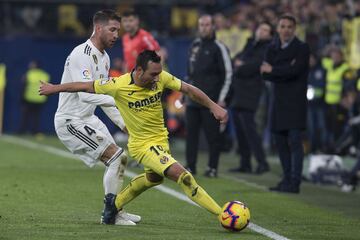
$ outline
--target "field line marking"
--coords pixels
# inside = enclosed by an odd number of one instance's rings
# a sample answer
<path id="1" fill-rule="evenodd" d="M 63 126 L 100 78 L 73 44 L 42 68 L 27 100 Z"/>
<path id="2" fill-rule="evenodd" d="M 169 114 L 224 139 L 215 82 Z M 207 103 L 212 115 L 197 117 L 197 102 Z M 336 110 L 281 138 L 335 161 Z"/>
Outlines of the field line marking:
<path id="1" fill-rule="evenodd" d="M 0 135 L 0 139 L 6 142 L 15 144 L 23 146 L 29 148 L 42 151 L 63 157 L 77 160 L 82 161 L 74 155 L 69 152 L 48 145 L 44 145 L 37 143 L 32 142 L 28 140 L 22 139 L 18 137 L 7 135 Z M 287 238 L 269 230 L 262 227 L 251 222 L 248 227 L 248 228 L 260 234 L 275 240 L 291 240 Z M 187 196 L 168 187 L 161 185 L 154 187 L 157 189 L 178 199 L 186 202 L 193 205 L 200 207 L 200 206 L 190 200 Z M 137 175 L 137 174 L 128 170 L 124 173 L 128 177 L 133 177 Z"/>

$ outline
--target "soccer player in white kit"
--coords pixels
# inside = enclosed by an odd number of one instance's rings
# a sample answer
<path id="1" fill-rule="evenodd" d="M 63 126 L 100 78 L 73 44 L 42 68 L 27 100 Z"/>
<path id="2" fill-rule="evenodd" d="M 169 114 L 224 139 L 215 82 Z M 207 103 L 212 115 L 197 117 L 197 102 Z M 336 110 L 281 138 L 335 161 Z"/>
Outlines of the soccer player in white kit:
<path id="1" fill-rule="evenodd" d="M 103 183 L 105 194 L 104 202 L 105 206 L 101 219 L 101 223 L 105 224 L 128 225 L 134 225 L 141 220 L 140 216 L 128 213 L 123 210 L 119 211 L 115 218 L 107 215 L 108 210 L 107 206 L 111 205 L 115 195 L 121 190 L 124 172 L 127 161 L 127 157 L 123 149 L 117 146 L 115 142 L 104 123 L 94 114 L 96 107 L 100 106 L 107 116 L 118 126 L 124 130 L 125 126 L 122 118 L 115 105 L 114 99 L 110 96 L 85 93 L 60 93 L 58 107 L 54 120 L 56 132 L 59 138 L 68 149 L 83 161 L 87 166 L 92 167 L 99 161 L 103 162 L 107 166 L 103 178 Z M 112 47 L 118 38 L 118 34 L 121 18 L 112 10 L 103 10 L 95 13 L 93 20 L 94 30 L 92 36 L 86 42 L 75 47 L 66 60 L 62 77 L 61 83 L 66 83 L 80 80 L 85 82 L 108 77 L 110 62 L 109 56 L 104 49 Z"/>

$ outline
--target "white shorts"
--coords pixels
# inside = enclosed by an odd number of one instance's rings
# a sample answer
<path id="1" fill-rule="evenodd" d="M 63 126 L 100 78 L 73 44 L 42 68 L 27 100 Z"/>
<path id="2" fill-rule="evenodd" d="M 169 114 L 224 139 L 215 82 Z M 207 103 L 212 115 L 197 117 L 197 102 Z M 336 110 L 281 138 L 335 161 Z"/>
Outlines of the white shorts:
<path id="1" fill-rule="evenodd" d="M 71 117 L 55 116 L 54 122 L 55 124 L 55 129 L 58 137 L 61 141 L 68 149 L 70 151 L 78 157 L 87 165 L 92 168 L 100 159 L 103 153 L 107 148 L 111 144 L 115 142 L 104 123 L 94 115 L 94 116 L 85 119 L 71 119 Z"/>

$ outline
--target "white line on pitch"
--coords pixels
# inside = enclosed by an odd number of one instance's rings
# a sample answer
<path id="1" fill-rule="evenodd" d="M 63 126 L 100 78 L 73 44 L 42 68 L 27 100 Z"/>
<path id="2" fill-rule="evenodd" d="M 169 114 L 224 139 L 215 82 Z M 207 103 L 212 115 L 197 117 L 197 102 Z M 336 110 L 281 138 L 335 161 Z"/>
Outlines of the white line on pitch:
<path id="1" fill-rule="evenodd" d="M 80 159 L 79 159 L 69 152 L 50 146 L 32 142 L 28 140 L 21 139 L 21 138 L 8 135 L 1 135 L 0 139 L 6 142 L 24 146 L 30 148 L 47 152 L 56 155 L 67 158 L 75 159 L 81 161 Z M 262 227 L 251 222 L 248 227 L 248 228 L 260 234 L 268 237 L 275 240 L 291 240 L 287 238 L 269 230 Z M 157 189 L 178 199 L 184 201 L 193 205 L 198 206 L 197 204 L 190 200 L 187 196 L 172 189 L 165 186 L 161 185 L 154 187 Z M 125 174 L 128 177 L 133 177 L 137 175 L 133 172 L 127 170 Z M 248 181 L 247 184 L 251 184 Z"/>

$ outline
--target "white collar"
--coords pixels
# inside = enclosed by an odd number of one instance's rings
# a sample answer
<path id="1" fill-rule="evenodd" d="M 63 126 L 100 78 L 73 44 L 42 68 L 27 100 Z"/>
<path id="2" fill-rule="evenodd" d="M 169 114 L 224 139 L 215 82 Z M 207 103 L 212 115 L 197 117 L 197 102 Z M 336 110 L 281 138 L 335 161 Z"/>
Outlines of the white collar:
<path id="1" fill-rule="evenodd" d="M 89 46 L 90 44 L 90 47 L 96 51 L 95 54 L 103 56 L 104 54 L 105 56 L 106 51 L 104 50 L 103 54 L 93 43 L 89 38 L 86 42 Z"/>
<path id="2" fill-rule="evenodd" d="M 290 40 L 284 43 L 281 43 L 281 39 L 280 41 L 281 45 L 281 49 L 284 49 L 288 47 L 294 39 L 295 37 L 294 35 Z"/>

